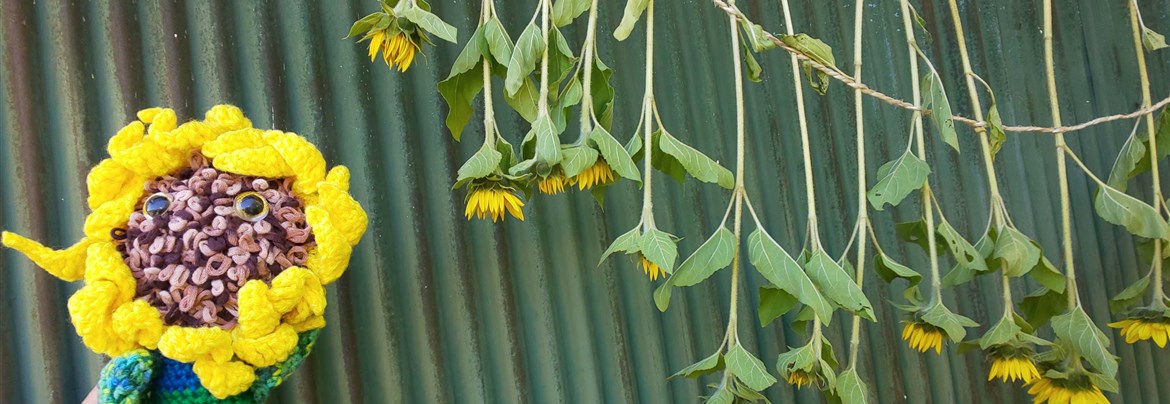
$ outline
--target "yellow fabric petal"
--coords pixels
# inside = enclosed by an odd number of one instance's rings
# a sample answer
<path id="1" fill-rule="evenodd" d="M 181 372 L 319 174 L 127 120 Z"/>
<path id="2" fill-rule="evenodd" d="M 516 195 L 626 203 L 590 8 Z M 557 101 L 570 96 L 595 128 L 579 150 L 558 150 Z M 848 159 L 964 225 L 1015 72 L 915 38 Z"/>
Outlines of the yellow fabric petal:
<path id="1" fill-rule="evenodd" d="M 137 282 L 129 268 L 125 263 L 121 255 L 117 250 L 113 242 L 98 242 L 90 245 L 87 252 L 86 268 L 84 278 L 86 284 L 96 284 L 102 282 L 109 282 L 118 289 L 114 301 L 118 305 L 129 303 L 135 296 Z"/>
<path id="2" fill-rule="evenodd" d="M 146 178 L 136 174 L 131 170 L 112 159 L 104 159 L 87 174 L 87 187 L 88 193 L 87 204 L 91 210 L 96 209 L 103 204 L 127 193 L 137 192 L 141 195 Z"/>
<path id="3" fill-rule="evenodd" d="M 115 228 L 121 228 L 125 227 L 138 201 L 141 197 L 141 193 L 127 193 L 107 202 L 92 211 L 85 219 L 84 230 L 87 238 L 94 240 L 111 240 L 111 231 Z"/>
<path id="4" fill-rule="evenodd" d="M 95 352 L 111 356 L 117 356 L 136 348 L 134 344 L 124 340 L 113 331 L 113 314 L 117 307 L 118 288 L 112 282 L 98 282 L 84 286 L 71 296 L 68 302 L 68 309 L 77 334 L 81 337 L 84 344 Z"/>
<path id="5" fill-rule="evenodd" d="M 177 361 L 189 363 L 204 359 L 209 359 L 215 362 L 222 363 L 229 361 L 233 357 L 232 342 L 232 337 L 229 331 L 216 327 L 203 327 L 199 328 L 181 327 L 168 327 L 159 340 L 158 349 L 164 356 Z"/>
<path id="6" fill-rule="evenodd" d="M 255 380 L 256 376 L 253 368 L 241 362 L 235 361 L 218 362 L 209 360 L 200 360 L 194 362 L 192 369 L 199 379 L 202 385 L 216 398 L 223 399 L 246 391 Z"/>
<path id="7" fill-rule="evenodd" d="M 223 104 L 212 107 L 205 114 L 204 123 L 210 125 L 216 126 L 220 131 L 225 132 L 243 129 L 252 127 L 251 121 L 245 117 L 242 111 L 237 107 L 230 105 Z"/>
<path id="8" fill-rule="evenodd" d="M 272 366 L 286 359 L 295 348 L 298 341 L 297 332 L 289 324 L 281 324 L 270 333 L 259 336 L 250 336 L 243 332 L 241 327 L 233 331 L 233 347 L 237 358 L 256 368 Z"/>
<path id="9" fill-rule="evenodd" d="M 316 192 L 318 184 L 326 179 L 326 163 L 323 156 L 318 149 L 302 137 L 293 133 L 271 131 L 266 133 L 266 138 L 272 146 L 279 154 L 287 165 L 292 168 L 296 181 L 293 185 L 293 192 L 299 195 L 306 195 Z"/>
<path id="10" fill-rule="evenodd" d="M 280 323 L 281 313 L 276 310 L 268 298 L 269 286 L 262 280 L 254 279 L 247 282 L 237 293 L 239 309 L 238 325 L 233 334 L 246 336 L 252 338 L 259 338 L 272 332 Z"/>
<path id="11" fill-rule="evenodd" d="M 23 254 L 37 265 L 52 275 L 67 282 L 77 281 L 83 277 L 85 269 L 85 262 L 89 245 L 93 243 L 91 239 L 83 238 L 72 246 L 62 250 L 55 250 L 47 247 L 35 241 L 13 233 L 4 231 L 0 237 L 0 243 Z"/>
<path id="12" fill-rule="evenodd" d="M 112 325 L 115 332 L 122 340 L 150 349 L 156 349 L 160 338 L 165 328 L 159 311 L 144 300 L 139 299 L 127 304 L 120 305 L 114 312 Z"/>
<path id="13" fill-rule="evenodd" d="M 348 244 L 346 235 L 339 234 L 338 228 L 334 227 L 329 214 L 325 209 L 310 205 L 305 208 L 306 219 L 313 231 L 317 245 L 309 254 L 305 266 L 318 274 L 322 284 L 328 284 L 340 277 L 348 264 L 352 250 L 352 246 Z"/>

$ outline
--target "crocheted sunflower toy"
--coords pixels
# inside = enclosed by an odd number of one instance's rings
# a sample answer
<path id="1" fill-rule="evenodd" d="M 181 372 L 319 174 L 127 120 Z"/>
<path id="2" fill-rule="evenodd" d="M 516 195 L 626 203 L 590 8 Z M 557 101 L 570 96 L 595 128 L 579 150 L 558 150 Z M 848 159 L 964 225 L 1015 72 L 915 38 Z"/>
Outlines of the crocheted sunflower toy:
<path id="1" fill-rule="evenodd" d="M 87 178 L 89 214 L 84 223 L 84 237 L 70 248 L 55 250 L 6 231 L 1 240 L 56 277 L 69 282 L 84 280 L 84 285 L 68 300 L 68 310 L 77 332 L 90 349 L 113 358 L 102 371 L 98 389 L 100 402 L 260 402 L 304 360 L 324 323 L 325 286 L 337 279 L 347 266 L 352 249 L 367 228 L 367 215 L 348 192 L 349 172 L 343 165 L 327 170 L 323 156 L 312 144 L 294 133 L 256 129 L 237 107 L 220 105 L 207 112 L 204 120 L 178 124 L 174 110 L 158 108 L 144 110 L 108 142 L 109 156 L 90 171 Z"/>

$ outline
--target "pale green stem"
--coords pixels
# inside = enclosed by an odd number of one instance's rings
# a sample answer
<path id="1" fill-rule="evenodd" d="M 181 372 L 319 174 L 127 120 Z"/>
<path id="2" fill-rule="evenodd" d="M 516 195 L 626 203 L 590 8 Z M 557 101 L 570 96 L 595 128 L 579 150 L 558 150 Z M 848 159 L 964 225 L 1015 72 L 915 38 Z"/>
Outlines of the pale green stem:
<path id="1" fill-rule="evenodd" d="M 581 131 L 579 143 L 592 131 L 592 118 L 593 114 L 592 97 L 592 75 L 594 54 L 596 45 L 595 38 L 598 0 L 592 0 L 589 13 L 586 37 L 583 48 L 583 53 L 580 66 L 583 70 L 583 80 L 580 121 Z"/>
<path id="2" fill-rule="evenodd" d="M 495 139 L 495 121 L 493 104 L 490 59 L 485 56 L 482 60 L 483 69 L 484 107 L 484 147 L 491 145 Z M 481 13 L 481 25 L 491 18 L 491 0 L 484 0 Z"/>
<path id="3" fill-rule="evenodd" d="M 644 144 L 643 148 L 644 160 L 643 208 L 642 217 L 644 228 L 654 228 L 652 192 L 652 121 L 650 117 L 650 109 L 653 104 L 653 72 L 654 50 L 654 0 L 648 0 L 646 15 L 647 22 L 646 35 L 645 90 L 643 101 L 642 117 Z"/>
<path id="4" fill-rule="evenodd" d="M 803 82 L 800 76 L 800 70 L 798 60 L 794 55 L 790 55 L 792 73 L 796 98 L 800 132 L 802 143 L 802 153 L 805 171 L 808 216 L 809 246 L 812 253 L 821 252 L 821 246 L 819 238 L 819 231 L 817 225 L 816 202 L 810 143 L 809 142 L 808 128 L 803 97 Z M 820 358 L 821 344 L 820 336 L 821 332 L 821 320 L 818 315 L 814 314 L 813 325 L 814 332 L 812 341 L 815 345 L 815 354 Z M 793 25 L 788 0 L 781 0 L 784 18 L 788 35 L 794 35 Z"/>
<path id="5" fill-rule="evenodd" d="M 939 265 L 937 255 L 933 253 L 936 249 L 935 227 L 933 207 L 931 203 L 931 187 L 928 179 L 923 185 L 921 193 L 921 201 L 923 208 L 928 242 L 931 274 L 931 286 L 933 290 L 933 298 L 935 302 L 941 303 L 941 279 L 939 273 Z M 912 103 L 920 106 L 921 96 L 917 55 L 917 48 L 908 0 L 901 0 L 901 6 L 902 18 L 908 46 L 912 91 Z M 917 144 L 917 153 L 922 160 L 927 160 L 926 154 L 922 118 L 921 113 L 916 112 L 913 117 L 915 137 Z"/>
<path id="6" fill-rule="evenodd" d="M 856 281 L 859 289 L 863 287 L 865 270 L 867 239 L 868 208 L 866 198 L 866 176 L 865 141 L 863 110 L 863 92 L 859 89 L 854 89 L 856 129 L 857 168 L 858 179 L 857 184 L 858 206 L 857 232 L 858 240 L 856 264 Z M 855 7 L 854 34 L 854 79 L 860 82 L 862 78 L 862 31 L 865 0 L 857 0 Z M 852 319 L 852 326 L 850 346 L 849 368 L 855 368 L 859 354 L 861 317 L 855 314 Z"/>
<path id="7" fill-rule="evenodd" d="M 729 340 L 732 348 L 738 344 L 737 321 L 738 309 L 739 263 L 739 240 L 741 240 L 743 194 L 745 193 L 744 185 L 745 129 L 745 110 L 739 37 L 737 33 L 737 19 L 733 16 L 729 16 L 731 42 L 732 42 L 734 80 L 736 95 L 736 125 L 737 155 L 735 188 L 732 195 L 735 204 L 734 223 L 734 234 L 737 241 L 736 250 L 731 266 L 731 276 L 730 307 L 728 329 Z"/>
<path id="8" fill-rule="evenodd" d="M 552 46 L 550 42 L 549 18 L 550 10 L 549 4 L 552 0 L 541 0 L 540 4 L 541 10 L 540 14 L 542 34 L 543 39 L 546 45 L 542 53 L 540 69 L 540 87 L 538 105 L 538 115 L 543 114 L 547 115 L 549 112 L 548 107 L 549 82 L 548 78 L 549 60 L 549 50 Z"/>
<path id="9" fill-rule="evenodd" d="M 1141 35 L 1141 28 L 1140 13 L 1135 0 L 1131 0 L 1129 4 L 1129 9 L 1140 80 L 1141 80 L 1142 108 L 1151 106 L 1151 100 L 1149 79 Z M 1161 206 L 1163 200 L 1160 183 L 1159 161 L 1157 147 L 1156 132 L 1152 113 L 1145 116 L 1152 178 L 1153 206 L 1158 212 L 1162 212 Z M 1154 279 L 1153 306 L 1157 308 L 1165 308 L 1164 294 L 1162 280 L 1163 273 L 1162 252 L 1163 244 L 1161 239 L 1154 239 L 1154 251 L 1152 259 Z"/>
<path id="10" fill-rule="evenodd" d="M 1066 270 L 1068 305 L 1070 310 L 1076 307 L 1079 303 L 1079 298 L 1077 290 L 1072 240 L 1071 217 L 1071 209 L 1068 182 L 1066 156 L 1064 150 L 1068 150 L 1063 133 L 1058 132 L 1055 136 L 1055 141 L 1057 152 L 1058 176 L 1061 205 L 1062 236 L 1064 263 Z M 1052 16 L 1052 0 L 1043 0 L 1043 32 L 1045 67 L 1047 84 L 1051 114 L 1054 127 L 1061 127 L 1061 122 L 1057 89 L 1054 70 Z"/>
<path id="11" fill-rule="evenodd" d="M 949 0 L 949 5 L 956 32 L 956 37 L 959 44 L 959 50 L 969 97 L 973 111 L 973 116 L 976 121 L 983 122 L 984 117 L 974 77 L 966 44 L 962 21 L 957 2 L 956 0 Z M 1002 230 L 1005 225 L 1005 219 L 997 207 L 1002 198 L 994 166 L 994 158 L 985 128 L 977 126 L 974 129 L 980 139 L 982 155 L 989 184 L 992 221 L 997 232 Z M 1002 297 L 1004 306 L 1005 316 L 1012 312 L 1013 305 L 1010 284 L 1010 276 L 1002 274 Z"/>

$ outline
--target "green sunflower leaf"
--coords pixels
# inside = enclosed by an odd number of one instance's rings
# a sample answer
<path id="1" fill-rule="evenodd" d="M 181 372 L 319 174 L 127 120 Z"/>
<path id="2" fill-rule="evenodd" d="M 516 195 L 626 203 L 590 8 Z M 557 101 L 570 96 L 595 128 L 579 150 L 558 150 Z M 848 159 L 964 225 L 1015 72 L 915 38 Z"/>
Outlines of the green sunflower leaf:
<path id="1" fill-rule="evenodd" d="M 756 228 L 748 237 L 749 255 L 749 260 L 759 273 L 772 284 L 814 310 L 815 313 L 827 323 L 832 315 L 833 307 L 797 262 L 769 235 L 761 229 Z M 763 296 L 761 296 L 761 320 L 764 316 L 763 309 Z M 777 316 L 788 311 L 789 307 L 780 312 Z"/>
<path id="2" fill-rule="evenodd" d="M 549 50 L 549 63 L 548 67 L 550 88 L 558 88 L 560 83 L 571 73 L 575 66 L 577 59 L 572 49 L 565 38 L 558 29 L 549 29 L 550 39 L 552 46 Z"/>
<path id="3" fill-rule="evenodd" d="M 503 158 L 503 154 L 489 145 L 482 147 L 457 170 L 457 181 L 462 181 L 467 179 L 482 178 L 491 174 L 499 167 L 500 163 Z"/>
<path id="4" fill-rule="evenodd" d="M 883 253 L 880 253 L 875 256 L 873 265 L 875 271 L 882 280 L 888 283 L 898 279 L 903 279 L 907 281 L 907 286 L 904 290 L 903 294 L 907 301 L 913 304 L 921 303 L 922 299 L 918 286 L 922 280 L 922 275 L 916 271 L 895 261 Z"/>
<path id="5" fill-rule="evenodd" d="M 483 27 L 483 38 L 481 44 L 485 49 L 482 51 L 484 55 L 489 55 L 501 66 L 507 66 L 512 56 L 514 45 L 510 37 L 507 33 L 501 22 L 498 18 L 494 17 L 486 22 Z M 502 69 L 497 73 L 504 73 Z"/>
<path id="6" fill-rule="evenodd" d="M 959 151 L 957 132 L 954 125 L 953 116 L 949 101 L 941 80 L 937 73 L 933 70 L 922 79 L 922 91 L 925 96 L 923 100 L 923 107 L 930 109 L 929 117 L 945 143 L 952 147 L 955 151 Z"/>
<path id="7" fill-rule="evenodd" d="M 705 404 L 734 404 L 736 397 L 735 393 L 732 391 L 732 387 L 728 384 L 722 384 L 717 387 L 713 394 L 706 399 Z"/>
<path id="8" fill-rule="evenodd" d="M 907 149 L 898 159 L 882 165 L 877 171 L 878 182 L 868 191 L 866 196 L 872 206 L 879 211 L 884 209 L 886 204 L 896 206 L 910 193 L 923 187 L 926 182 L 931 170 L 928 164 Z"/>
<path id="9" fill-rule="evenodd" d="M 725 365 L 723 355 L 719 351 L 710 356 L 690 365 L 667 378 L 668 381 L 679 377 L 695 378 L 724 369 Z"/>
<path id="10" fill-rule="evenodd" d="M 613 70 L 609 67 L 595 54 L 592 66 L 593 70 L 591 80 L 593 112 L 597 120 L 602 126 L 608 130 L 612 125 L 613 108 L 612 108 L 615 95 L 615 91 L 611 83 L 611 79 L 613 75 Z"/>
<path id="11" fill-rule="evenodd" d="M 1109 339 L 1092 321 L 1082 307 L 1079 306 L 1069 312 L 1052 318 L 1051 321 L 1053 330 L 1058 338 L 1068 342 L 1073 350 L 1088 361 L 1094 368 L 1109 377 L 1115 377 L 1118 369 L 1117 358 L 1108 351 Z"/>
<path id="12" fill-rule="evenodd" d="M 1015 321 L 1014 316 L 1007 316 L 1002 318 L 978 340 L 980 348 L 985 350 L 993 346 L 1003 344 L 1017 339 L 1017 335 L 1023 330 Z"/>
<path id="13" fill-rule="evenodd" d="M 370 30 L 379 20 L 385 14 L 378 12 L 374 12 L 356 21 L 351 27 L 348 34 L 345 38 L 347 39 L 353 37 L 363 34 Z"/>
<path id="14" fill-rule="evenodd" d="M 643 256 L 653 263 L 658 265 L 664 271 L 669 274 L 674 274 L 674 265 L 678 254 L 674 236 L 658 229 L 652 227 L 642 235 L 640 243 L 640 250 Z"/>
<path id="15" fill-rule="evenodd" d="M 1110 311 L 1114 313 L 1122 313 L 1134 305 L 1141 303 L 1146 291 L 1150 285 L 1152 272 L 1136 281 L 1127 287 L 1111 299 L 1109 303 Z"/>
<path id="16" fill-rule="evenodd" d="M 730 171 L 720 165 L 714 160 L 695 149 L 678 140 L 662 129 L 658 132 L 657 145 L 662 152 L 675 158 L 688 173 L 700 181 L 717 184 L 730 190 L 734 185 L 734 177 Z"/>
<path id="17" fill-rule="evenodd" d="M 1038 282 L 1046 288 L 1061 293 L 1065 290 L 1066 284 L 1066 278 L 1047 258 L 1041 255 L 1040 259 L 1029 273 L 1030 277 Z M 1033 245 L 1038 249 L 1040 248 L 1039 244 L 1033 241 Z"/>
<path id="18" fill-rule="evenodd" d="M 537 119 L 538 111 L 539 89 L 533 80 L 524 76 L 521 82 L 519 89 L 513 94 L 507 94 L 505 91 L 505 100 L 522 118 L 531 123 Z"/>
<path id="19" fill-rule="evenodd" d="M 624 147 L 601 125 L 598 125 L 593 127 L 590 139 L 597 147 L 598 150 L 609 166 L 621 177 L 641 183 L 641 177 L 637 167 Z"/>
<path id="20" fill-rule="evenodd" d="M 727 370 L 733 374 L 748 387 L 754 390 L 759 391 L 763 390 L 775 383 L 776 379 L 770 375 L 763 362 L 743 348 L 743 344 L 736 344 L 730 348 L 724 358 Z"/>
<path id="21" fill-rule="evenodd" d="M 914 221 L 897 223 L 896 226 L 896 232 L 901 240 L 918 245 L 925 253 L 930 254 L 929 245 L 929 240 L 924 219 L 920 219 Z M 936 242 L 934 254 L 940 255 L 944 253 L 946 248 L 943 243 Z"/>
<path id="22" fill-rule="evenodd" d="M 401 11 L 400 16 L 416 24 L 427 32 L 434 34 L 440 38 L 452 43 L 457 43 L 457 29 L 444 21 L 439 17 L 420 7 L 409 7 Z"/>
<path id="23" fill-rule="evenodd" d="M 836 394 L 838 399 L 840 399 L 842 404 L 868 404 L 867 392 L 868 388 L 857 372 L 855 368 L 850 367 L 838 376 L 836 382 Z"/>
<path id="24" fill-rule="evenodd" d="M 1005 275 L 1013 277 L 1023 276 L 1029 272 L 1038 264 L 1041 257 L 1041 251 L 1034 241 L 1013 227 L 1005 226 L 998 235 L 992 257 L 1003 261 L 1002 269 Z"/>
<path id="25" fill-rule="evenodd" d="M 542 36 L 540 26 L 530 23 L 521 34 L 509 60 L 505 85 L 506 95 L 514 95 L 519 91 L 525 80 L 535 69 L 537 61 L 544 51 L 546 44 Z"/>
<path id="26" fill-rule="evenodd" d="M 479 42 L 483 35 L 483 27 L 473 33 L 466 46 L 457 57 L 447 78 L 437 84 L 439 91 L 449 108 L 445 123 L 455 140 L 459 141 L 463 130 L 474 113 L 473 100 L 483 89 L 483 73 L 478 69 L 483 58 Z"/>
<path id="27" fill-rule="evenodd" d="M 835 261 L 822 251 L 817 251 L 811 255 L 808 262 L 805 266 L 805 272 L 822 293 L 835 303 L 850 312 L 875 322 L 872 306 L 864 294 L 849 274 L 844 271 Z M 830 319 L 826 317 L 821 319 L 823 323 L 828 324 Z"/>
<path id="28" fill-rule="evenodd" d="M 564 157 L 561 163 L 562 168 L 566 177 L 571 178 L 576 176 L 584 170 L 594 164 L 599 156 L 599 152 L 593 148 L 582 145 L 562 148 L 562 153 Z"/>
<path id="29" fill-rule="evenodd" d="M 930 324 L 943 329 L 951 340 L 957 343 L 963 340 L 966 335 L 966 328 L 977 327 L 980 325 L 973 320 L 964 316 L 951 312 L 946 306 L 939 302 L 936 302 L 923 311 L 921 319 Z"/>
<path id="30" fill-rule="evenodd" d="M 775 48 L 776 44 L 767 37 L 767 32 L 761 25 L 744 20 L 742 23 L 743 28 L 745 31 L 754 51 L 759 52 Z"/>
<path id="31" fill-rule="evenodd" d="M 563 27 L 570 24 L 577 17 L 590 8 L 590 0 L 558 0 L 553 4 L 552 13 L 552 21 L 556 27 Z"/>
<path id="32" fill-rule="evenodd" d="M 1142 237 L 1154 239 L 1170 239 L 1170 227 L 1155 208 L 1135 198 L 1103 184 L 1094 199 L 1094 205 L 1099 215 L 1108 222 L 1123 226 L 1131 233 Z"/>
<path id="33" fill-rule="evenodd" d="M 788 292 L 773 285 L 768 285 L 759 288 L 759 306 L 757 312 L 760 321 L 761 327 L 766 326 L 789 311 L 796 306 L 799 302 L 797 298 Z"/>
<path id="34" fill-rule="evenodd" d="M 1028 323 L 1034 328 L 1039 328 L 1043 325 L 1049 322 L 1052 317 L 1064 311 L 1066 300 L 1066 296 L 1063 291 L 1057 291 L 1046 288 L 1040 288 L 1022 299 L 1019 305 L 1021 311 Z"/>
<path id="35" fill-rule="evenodd" d="M 730 265 L 737 250 L 738 244 L 733 232 L 722 226 L 685 260 L 680 265 L 676 276 L 672 276 L 672 283 L 676 286 L 690 286 L 701 282 L 709 277 L 719 270 Z"/>
<path id="36" fill-rule="evenodd" d="M 614 36 L 618 41 L 624 41 L 631 33 L 634 27 L 647 7 L 649 0 L 627 0 L 621 21 L 618 27 L 615 29 Z"/>
<path id="37" fill-rule="evenodd" d="M 1149 28 L 1142 25 L 1142 39 L 1143 45 L 1147 51 L 1151 52 L 1168 47 L 1164 36 Z"/>
<path id="38" fill-rule="evenodd" d="M 794 35 L 781 35 L 781 41 L 818 63 L 827 67 L 835 69 L 835 59 L 832 53 L 832 48 L 818 39 L 802 33 Z M 829 76 L 825 73 L 818 70 L 814 70 L 811 64 L 802 61 L 802 68 L 805 74 L 808 78 L 813 89 L 822 95 L 826 93 L 829 83 Z"/>
<path id="39" fill-rule="evenodd" d="M 988 131 L 991 155 L 993 160 L 1001 149 L 1003 144 L 1006 140 L 1006 135 L 1000 115 L 993 98 L 993 101 L 988 111 L 986 119 L 988 124 Z"/>
<path id="40" fill-rule="evenodd" d="M 1139 120 L 1139 125 L 1134 128 L 1115 161 L 1111 169 L 1107 183 L 1118 191 L 1125 192 L 1127 188 L 1129 180 L 1145 172 L 1150 170 L 1149 139 L 1147 132 L 1138 130 L 1145 120 Z M 1157 141 L 1157 160 L 1161 161 L 1170 155 L 1170 114 L 1164 109 L 1160 114 L 1156 124 L 1155 133 Z"/>
<path id="41" fill-rule="evenodd" d="M 782 375 L 786 375 L 791 372 L 798 370 L 810 371 L 818 359 L 815 352 L 813 341 L 811 341 L 807 344 L 797 348 L 793 348 L 777 356 L 776 370 Z"/>
<path id="42" fill-rule="evenodd" d="M 748 80 L 757 83 L 762 81 L 762 76 L 763 69 L 746 43 L 741 43 L 741 50 L 747 73 Z"/>
<path id="43" fill-rule="evenodd" d="M 947 245 L 953 256 L 956 260 L 960 264 L 978 272 L 986 272 L 990 270 L 986 262 L 986 257 L 953 228 L 947 220 L 940 214 L 936 230 L 938 234 Z"/>
<path id="44" fill-rule="evenodd" d="M 635 228 L 617 237 L 602 255 L 599 261 L 598 266 L 602 264 L 608 256 L 616 252 L 629 253 L 638 252 L 642 237 L 640 226 Z"/>

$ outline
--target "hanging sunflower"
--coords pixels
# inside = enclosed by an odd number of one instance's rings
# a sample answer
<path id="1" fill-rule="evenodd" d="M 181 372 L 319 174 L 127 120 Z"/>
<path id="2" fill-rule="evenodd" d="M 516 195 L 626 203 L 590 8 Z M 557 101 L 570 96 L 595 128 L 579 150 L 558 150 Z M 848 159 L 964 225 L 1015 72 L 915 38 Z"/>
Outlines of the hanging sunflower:
<path id="1" fill-rule="evenodd" d="M 1165 309 L 1157 310 L 1144 309 L 1136 311 L 1124 320 L 1108 324 L 1109 327 L 1119 329 L 1121 336 L 1125 338 L 1126 343 L 1131 344 L 1144 340 L 1151 340 L 1160 348 L 1165 348 L 1170 338 L 1170 310 Z"/>
<path id="2" fill-rule="evenodd" d="M 396 68 L 401 72 L 408 70 L 417 54 L 421 53 L 423 44 L 434 45 L 429 36 L 433 34 L 449 42 L 456 43 L 457 30 L 431 13 L 431 6 L 424 0 L 380 0 L 381 11 L 370 14 L 358 20 L 352 25 L 347 38 L 361 35 L 359 42 L 369 41 L 368 52 L 371 62 L 375 61 L 380 53 L 383 60 L 389 68 Z"/>
<path id="3" fill-rule="evenodd" d="M 207 112 L 204 120 L 178 124 L 174 110 L 158 108 L 144 110 L 108 142 L 109 157 L 91 170 L 87 179 L 91 212 L 85 221 L 83 238 L 71 247 L 58 251 L 12 233 L 3 232 L 3 244 L 21 252 L 52 275 L 69 282 L 84 280 L 85 285 L 69 299 L 68 307 L 75 329 L 89 349 L 113 357 L 103 371 L 99 384 L 101 402 L 148 400 L 167 401 L 188 398 L 261 401 L 304 359 L 324 322 L 325 286 L 338 278 L 346 268 L 352 249 L 367 228 L 367 215 L 348 192 L 349 172 L 343 165 L 327 170 L 322 154 L 310 143 L 296 134 L 254 128 L 237 107 L 220 105 Z"/>

